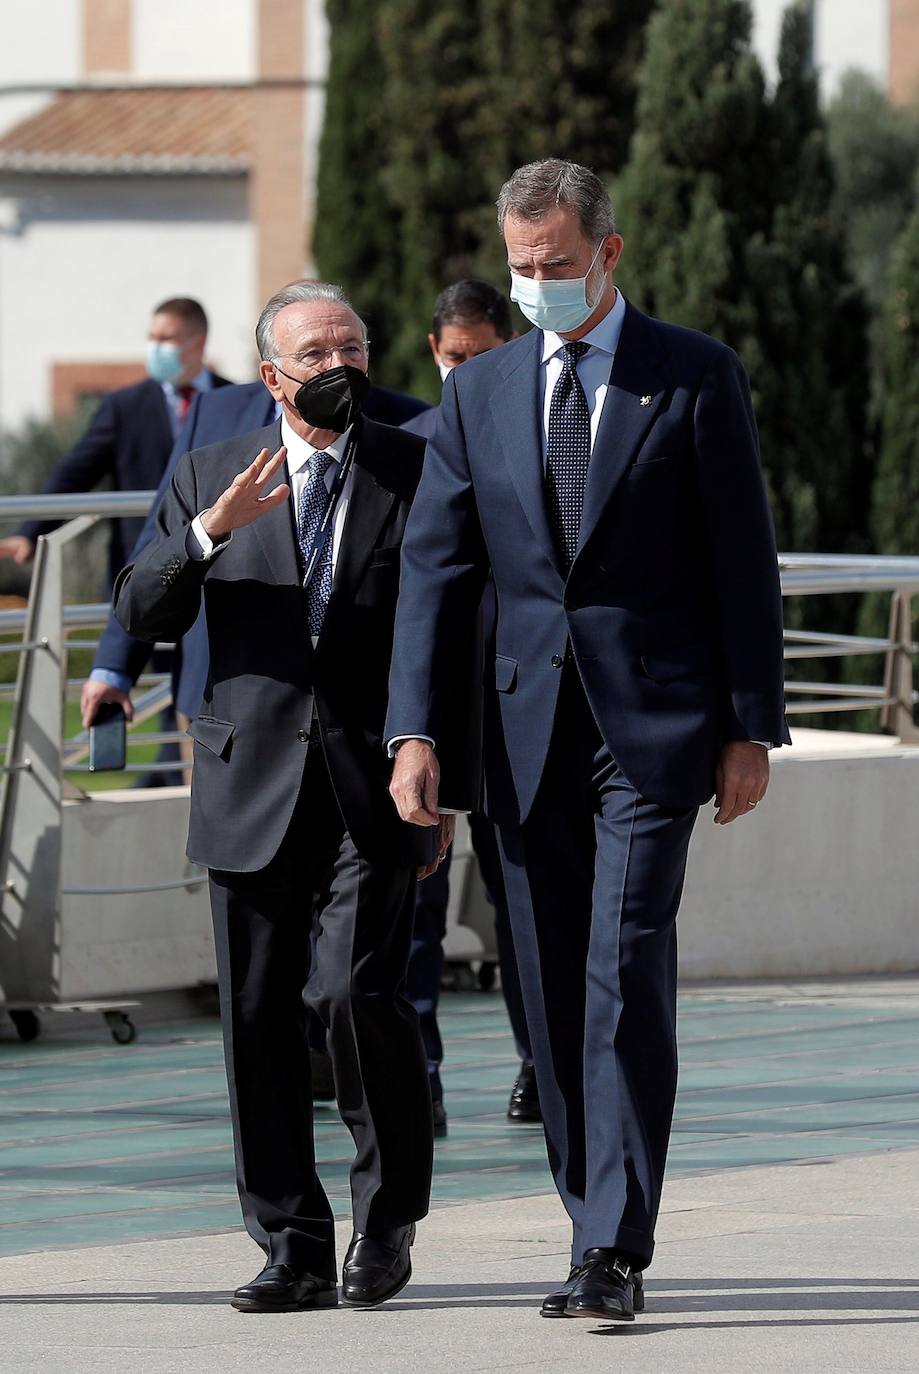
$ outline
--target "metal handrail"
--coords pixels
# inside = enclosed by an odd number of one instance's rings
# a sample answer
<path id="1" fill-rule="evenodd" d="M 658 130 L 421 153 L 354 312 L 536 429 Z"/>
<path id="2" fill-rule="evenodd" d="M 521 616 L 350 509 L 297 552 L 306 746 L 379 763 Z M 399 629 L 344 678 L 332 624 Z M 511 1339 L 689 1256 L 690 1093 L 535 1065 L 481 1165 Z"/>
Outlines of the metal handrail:
<path id="1" fill-rule="evenodd" d="M 146 517 L 156 493 L 152 491 L 117 491 L 109 492 L 67 493 L 42 495 L 0 496 L 0 521 L 20 521 L 24 519 L 55 520 L 67 520 L 81 516 L 102 516 L 110 518 L 133 517 Z"/>
<path id="2" fill-rule="evenodd" d="M 789 702 L 790 714 L 820 714 L 824 712 L 884 708 L 885 723 L 896 722 L 901 734 L 910 734 L 916 694 L 913 689 L 911 656 L 919 651 L 911 636 L 910 598 L 919 593 L 919 557 L 782 552 L 778 556 L 782 596 L 799 596 L 878 592 L 891 592 L 898 617 L 887 638 L 790 629 L 785 632 L 785 658 L 790 661 L 884 654 L 886 666 L 883 686 L 790 681 L 785 685 L 790 696 L 812 696 L 812 700 Z M 106 518 L 146 515 L 155 496 L 153 491 L 73 493 L 0 497 L 0 521 L 29 518 L 66 521 L 77 517 Z M 63 607 L 64 633 L 104 626 L 110 613 L 109 604 L 101 602 Z M 26 609 L 0 611 L 0 636 L 22 633 L 28 620 Z M 0 653 L 33 651 L 49 647 L 43 639 L 0 645 Z M 85 731 L 67 742 L 70 760 L 79 759 L 86 751 Z M 70 647 L 92 647 L 92 640 L 68 641 Z M 83 769 L 72 761 L 68 769 Z"/>

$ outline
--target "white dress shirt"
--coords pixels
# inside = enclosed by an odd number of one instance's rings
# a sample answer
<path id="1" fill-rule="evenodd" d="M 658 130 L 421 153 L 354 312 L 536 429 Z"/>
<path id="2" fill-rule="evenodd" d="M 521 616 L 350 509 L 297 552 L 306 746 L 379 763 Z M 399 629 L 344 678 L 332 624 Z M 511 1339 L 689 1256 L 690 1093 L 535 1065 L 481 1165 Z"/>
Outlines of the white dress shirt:
<path id="1" fill-rule="evenodd" d="M 171 382 L 161 383 L 169 417 L 174 442 L 184 423 L 184 417 L 180 417 L 180 411 L 183 401 L 175 384 Z M 209 392 L 213 389 L 213 376 L 207 368 L 202 367 L 198 374 L 190 380 L 189 384 L 194 388 L 196 393 Z"/>

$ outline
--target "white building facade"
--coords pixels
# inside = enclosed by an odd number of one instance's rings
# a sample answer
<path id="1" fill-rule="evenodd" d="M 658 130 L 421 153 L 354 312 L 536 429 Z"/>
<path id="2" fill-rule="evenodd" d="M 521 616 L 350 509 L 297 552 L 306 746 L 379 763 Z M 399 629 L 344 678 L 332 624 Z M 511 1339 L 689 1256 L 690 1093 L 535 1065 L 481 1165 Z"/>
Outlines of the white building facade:
<path id="1" fill-rule="evenodd" d="M 142 377 L 145 335 L 151 311 L 162 298 L 185 294 L 201 300 L 211 320 L 208 362 L 233 380 L 251 380 L 255 371 L 254 323 L 260 304 L 273 289 L 312 268 L 309 252 L 322 91 L 309 83 L 324 78 L 328 53 L 322 0 L 72 0 L 44 0 L 40 9 L 6 7 L 0 51 L 0 430 L 17 429 L 27 418 L 69 413 L 81 399 Z"/>

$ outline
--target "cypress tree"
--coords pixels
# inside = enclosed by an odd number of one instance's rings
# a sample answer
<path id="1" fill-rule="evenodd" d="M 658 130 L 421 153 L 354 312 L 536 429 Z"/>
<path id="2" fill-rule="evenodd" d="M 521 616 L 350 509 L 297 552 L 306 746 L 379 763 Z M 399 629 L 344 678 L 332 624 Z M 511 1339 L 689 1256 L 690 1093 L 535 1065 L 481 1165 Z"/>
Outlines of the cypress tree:
<path id="1" fill-rule="evenodd" d="M 609 176 L 624 160 L 633 121 L 635 82 L 646 20 L 655 0 L 572 0 L 561 12 L 553 0 L 417 0 L 381 0 L 372 9 L 356 0 L 326 0 L 332 29 L 328 99 L 321 153 L 315 252 L 320 272 L 344 283 L 369 318 L 373 337 L 373 371 L 381 380 L 436 399 L 438 387 L 424 340 L 435 296 L 447 282 L 472 274 L 507 288 L 507 268 L 494 217 L 494 202 L 502 182 L 518 164 L 546 156 L 572 157 Z"/>
<path id="2" fill-rule="evenodd" d="M 630 159 L 617 191 L 627 243 L 622 275 L 624 289 L 653 314 L 712 333 L 736 349 L 749 371 L 760 432 L 763 458 L 780 548 L 838 551 L 860 543 L 852 528 L 853 512 L 865 510 L 864 434 L 865 422 L 864 318 L 859 299 L 846 273 L 842 242 L 829 217 L 833 180 L 810 60 L 809 23 L 802 7 L 794 6 L 784 19 L 776 96 L 767 98 L 762 71 L 750 47 L 751 11 L 745 0 L 665 0 L 649 25 L 646 57 L 640 78 L 637 125 Z"/>
<path id="3" fill-rule="evenodd" d="M 919 554 L 919 209 L 913 213 L 896 246 L 890 273 L 890 285 L 885 316 L 884 347 L 884 390 L 881 417 L 881 441 L 874 495 L 873 521 L 878 550 L 884 554 Z"/>
<path id="4" fill-rule="evenodd" d="M 384 82 L 380 66 L 374 7 L 357 0 L 326 0 L 330 31 L 329 69 L 317 184 L 317 211 L 313 234 L 313 254 L 320 277 L 343 286 L 367 324 L 371 340 L 371 369 L 377 380 L 394 385 L 387 363 L 393 324 L 393 287 L 398 281 L 401 259 L 400 215 L 386 196 L 381 171 L 387 160 L 388 128 L 384 107 Z"/>

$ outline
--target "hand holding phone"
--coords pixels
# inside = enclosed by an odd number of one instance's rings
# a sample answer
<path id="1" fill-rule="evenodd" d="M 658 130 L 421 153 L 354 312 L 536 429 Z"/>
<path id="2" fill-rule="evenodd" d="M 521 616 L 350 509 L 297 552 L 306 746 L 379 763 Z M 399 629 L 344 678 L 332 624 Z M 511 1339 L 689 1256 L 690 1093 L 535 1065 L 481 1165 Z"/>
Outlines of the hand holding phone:
<path id="1" fill-rule="evenodd" d="M 126 722 L 124 710 L 118 702 L 101 703 L 89 732 L 90 751 L 89 758 L 89 772 L 123 770 L 126 762 Z"/>

